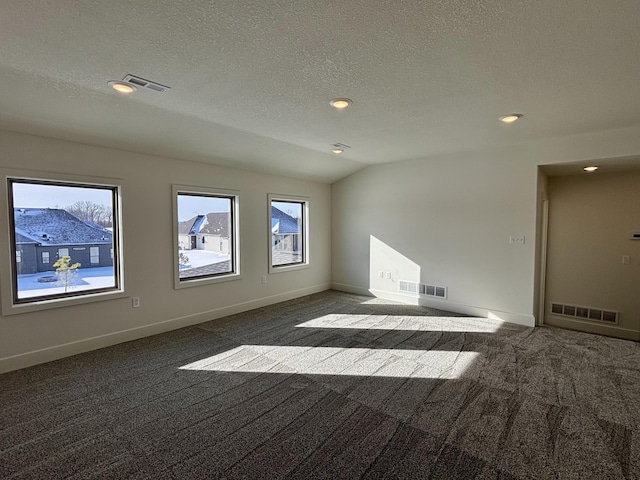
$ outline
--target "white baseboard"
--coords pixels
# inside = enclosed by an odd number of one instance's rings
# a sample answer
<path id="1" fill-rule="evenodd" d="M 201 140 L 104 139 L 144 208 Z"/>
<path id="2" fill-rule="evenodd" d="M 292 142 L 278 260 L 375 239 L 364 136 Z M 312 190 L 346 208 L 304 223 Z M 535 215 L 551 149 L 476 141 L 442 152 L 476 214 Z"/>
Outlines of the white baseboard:
<path id="1" fill-rule="evenodd" d="M 0 373 L 4 373 L 98 349 L 129 341 L 194 325 L 219 318 L 231 315 L 324 291 L 330 289 L 331 285 L 327 283 L 274 295 L 198 313 L 171 319 L 152 324 L 67 343 L 8 357 L 0 358 Z"/>
<path id="2" fill-rule="evenodd" d="M 544 321 L 544 325 L 563 328 L 619 338 L 636 341 L 640 341 L 640 331 L 620 327 L 616 325 L 610 325 L 556 316 L 550 315 L 546 315 Z"/>
<path id="3" fill-rule="evenodd" d="M 336 283 L 331 283 L 331 289 L 345 292 L 350 293 L 366 296 L 373 296 L 370 290 L 360 287 L 350 285 L 346 284 Z"/>
<path id="4" fill-rule="evenodd" d="M 417 305 L 440 309 L 462 314 L 499 320 L 529 327 L 535 327 L 535 317 L 531 315 L 509 312 L 500 311 L 486 308 L 466 305 L 444 300 L 427 297 L 373 289 L 364 289 L 364 288 L 345 284 L 333 283 L 332 288 L 336 290 L 365 295 L 413 305 Z"/>

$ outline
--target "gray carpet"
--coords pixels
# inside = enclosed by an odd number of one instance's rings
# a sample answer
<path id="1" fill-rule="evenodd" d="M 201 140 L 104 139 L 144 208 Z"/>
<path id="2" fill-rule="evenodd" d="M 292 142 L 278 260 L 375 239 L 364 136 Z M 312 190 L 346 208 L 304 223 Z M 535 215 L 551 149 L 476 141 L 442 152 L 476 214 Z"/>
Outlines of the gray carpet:
<path id="1" fill-rule="evenodd" d="M 0 376 L 0 479 L 197 479 L 201 478 L 296 479 L 640 479 L 640 347 L 636 343 L 550 328 L 532 329 L 489 320 L 461 317 L 425 308 L 408 306 L 337 292 L 326 292 Z"/>

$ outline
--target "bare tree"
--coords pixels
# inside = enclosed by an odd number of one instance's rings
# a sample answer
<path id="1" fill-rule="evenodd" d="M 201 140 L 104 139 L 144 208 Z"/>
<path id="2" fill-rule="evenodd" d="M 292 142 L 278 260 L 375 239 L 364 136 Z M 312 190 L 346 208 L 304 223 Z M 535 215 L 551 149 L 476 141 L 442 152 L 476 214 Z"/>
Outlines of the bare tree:
<path id="1" fill-rule="evenodd" d="M 66 207 L 65 210 L 75 216 L 82 220 L 92 222 L 103 227 L 112 227 L 112 209 L 104 205 L 85 200 L 86 201 L 79 201 L 70 206 Z"/>

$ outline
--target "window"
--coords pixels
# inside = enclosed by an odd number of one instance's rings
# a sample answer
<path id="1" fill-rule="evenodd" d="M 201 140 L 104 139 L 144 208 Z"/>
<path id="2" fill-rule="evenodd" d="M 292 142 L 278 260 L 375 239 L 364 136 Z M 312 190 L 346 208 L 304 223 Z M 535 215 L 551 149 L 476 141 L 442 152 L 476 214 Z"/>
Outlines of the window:
<path id="1" fill-rule="evenodd" d="M 53 180 L 8 177 L 6 186 L 9 206 L 9 234 L 15 261 L 11 268 L 11 305 L 25 307 L 31 305 L 46 309 L 47 301 L 55 301 L 57 307 L 61 300 L 84 298 L 87 302 L 89 297 L 104 293 L 122 292 L 119 262 L 119 201 L 120 195 L 118 186 Z M 101 249 L 108 253 L 112 248 L 115 253 L 113 259 L 99 266 Z M 6 313 L 4 295 L 3 291 L 3 313 Z M 87 249 L 87 244 L 96 245 Z"/>
<path id="2" fill-rule="evenodd" d="M 95 265 L 100 263 L 100 260 L 99 247 L 92 247 L 94 246 L 90 247 L 90 263 Z"/>
<path id="3" fill-rule="evenodd" d="M 269 223 L 270 249 L 269 253 L 270 263 L 270 272 L 274 272 L 308 265 L 308 216 L 309 204 L 308 199 L 297 197 L 284 197 L 269 195 Z"/>
<path id="4" fill-rule="evenodd" d="M 176 288 L 239 278 L 238 239 L 237 231 L 238 219 L 238 197 L 237 192 L 215 189 L 174 186 L 175 204 L 175 284 Z"/>

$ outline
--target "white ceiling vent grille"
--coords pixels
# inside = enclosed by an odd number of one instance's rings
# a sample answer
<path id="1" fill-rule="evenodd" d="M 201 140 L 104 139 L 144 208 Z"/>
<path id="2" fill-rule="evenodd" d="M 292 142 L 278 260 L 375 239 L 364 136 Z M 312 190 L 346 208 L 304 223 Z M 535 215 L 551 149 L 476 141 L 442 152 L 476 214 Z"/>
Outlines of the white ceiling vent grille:
<path id="1" fill-rule="evenodd" d="M 351 148 L 351 146 L 342 143 L 338 143 L 340 142 L 329 145 L 332 147 L 338 149 L 346 150 Z"/>
<path id="2" fill-rule="evenodd" d="M 556 303 L 552 303 L 551 308 L 551 313 L 555 315 L 560 315 L 585 320 L 601 322 L 611 324 L 617 324 L 618 320 L 619 312 L 607 310 L 600 308 L 596 308 L 563 304 Z"/>
<path id="3" fill-rule="evenodd" d="M 415 282 L 399 280 L 398 284 L 399 292 L 409 293 L 422 295 L 440 298 L 445 299 L 447 298 L 447 287 L 442 286 L 438 286 L 423 284 Z"/>
<path id="4" fill-rule="evenodd" d="M 129 74 L 124 77 L 123 81 L 134 85 L 140 87 L 149 89 L 155 91 L 160 92 L 164 92 L 169 91 L 170 87 L 154 82 Z"/>

